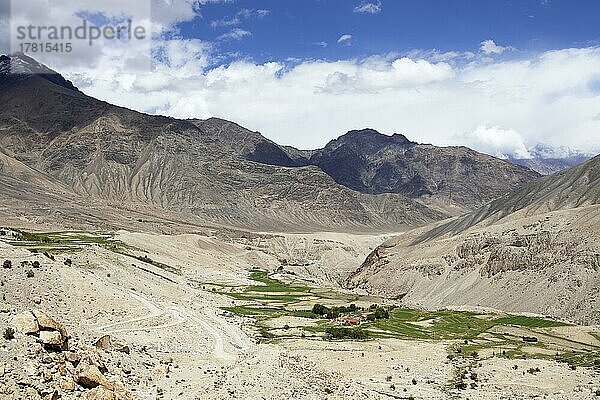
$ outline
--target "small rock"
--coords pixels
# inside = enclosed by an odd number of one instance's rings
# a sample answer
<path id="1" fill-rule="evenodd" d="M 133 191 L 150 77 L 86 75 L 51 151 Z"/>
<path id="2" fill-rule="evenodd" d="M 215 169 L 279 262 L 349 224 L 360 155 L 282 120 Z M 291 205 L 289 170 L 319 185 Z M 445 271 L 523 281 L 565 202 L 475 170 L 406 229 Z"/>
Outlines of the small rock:
<path id="1" fill-rule="evenodd" d="M 41 331 L 39 336 L 41 341 L 45 346 L 50 346 L 61 347 L 65 344 L 65 339 L 60 332 L 56 331 Z"/>
<path id="2" fill-rule="evenodd" d="M 87 399 L 90 400 L 116 400 L 115 397 L 114 392 L 105 388 L 101 387 L 96 387 L 88 392 L 87 395 Z"/>
<path id="3" fill-rule="evenodd" d="M 47 354 L 42 357 L 42 362 L 46 364 L 49 364 L 53 362 L 54 361 L 53 357 L 49 354 Z"/>
<path id="4" fill-rule="evenodd" d="M 81 357 L 76 353 L 71 351 L 64 352 L 65 360 L 75 365 L 80 362 Z"/>
<path id="5" fill-rule="evenodd" d="M 112 348 L 110 335 L 104 335 L 96 341 L 95 346 L 100 349 L 107 351 L 110 351 Z"/>
<path id="6" fill-rule="evenodd" d="M 91 389 L 99 386 L 103 386 L 106 388 L 111 388 L 112 386 L 108 380 L 100 371 L 96 365 L 82 365 L 78 368 L 77 383 L 86 388 Z"/>
<path id="7" fill-rule="evenodd" d="M 49 370 L 45 370 L 42 375 L 42 378 L 44 382 L 50 382 L 52 379 L 52 374 Z"/>
<path id="8" fill-rule="evenodd" d="M 42 300 L 41 297 L 37 296 L 36 296 L 33 299 L 33 301 L 34 303 L 39 305 L 39 303 L 40 305 Z"/>
<path id="9" fill-rule="evenodd" d="M 13 317 L 10 324 L 17 331 L 24 334 L 35 334 L 39 332 L 39 326 L 34 315 L 31 312 L 27 311 L 17 315 Z"/>
<path id="10" fill-rule="evenodd" d="M 61 390 L 66 391 L 74 391 L 76 387 L 76 384 L 74 380 L 70 378 L 61 378 L 59 381 L 59 386 Z"/>
<path id="11" fill-rule="evenodd" d="M 57 400 L 61 397 L 60 396 L 59 392 L 55 390 L 51 393 L 50 393 L 45 396 L 44 396 L 43 400 Z"/>

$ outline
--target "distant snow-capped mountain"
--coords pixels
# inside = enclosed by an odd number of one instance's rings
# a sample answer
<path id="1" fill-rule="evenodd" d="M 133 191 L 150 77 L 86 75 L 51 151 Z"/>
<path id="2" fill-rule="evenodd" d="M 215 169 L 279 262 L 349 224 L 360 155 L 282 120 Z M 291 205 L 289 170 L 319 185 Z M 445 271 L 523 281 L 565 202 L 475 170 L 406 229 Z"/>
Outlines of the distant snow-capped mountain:
<path id="1" fill-rule="evenodd" d="M 516 156 L 507 156 L 507 160 L 518 165 L 528 167 L 537 172 L 543 175 L 549 175 L 579 164 L 592 158 L 594 155 L 564 146 L 556 147 L 543 144 L 540 144 L 528 149 L 529 158 L 523 158 Z"/>

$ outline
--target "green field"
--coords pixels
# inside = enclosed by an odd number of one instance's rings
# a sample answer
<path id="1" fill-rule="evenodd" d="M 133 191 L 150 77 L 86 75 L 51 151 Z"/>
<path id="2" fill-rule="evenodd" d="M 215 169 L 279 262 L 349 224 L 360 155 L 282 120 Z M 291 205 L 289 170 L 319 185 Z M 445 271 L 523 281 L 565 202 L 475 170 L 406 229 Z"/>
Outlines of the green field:
<path id="1" fill-rule="evenodd" d="M 259 333 L 265 340 L 279 340 L 283 337 L 290 337 L 287 332 L 282 336 L 277 336 L 277 330 L 268 327 L 265 321 L 282 316 L 292 316 L 306 318 L 317 323 L 302 327 L 303 337 L 328 337 L 328 333 L 335 332 L 337 338 L 346 334 L 350 337 L 374 340 L 384 338 L 391 338 L 407 340 L 421 340 L 448 341 L 450 357 L 456 357 L 478 359 L 483 352 L 494 357 L 517 358 L 542 358 L 556 360 L 579 366 L 591 366 L 600 365 L 600 348 L 593 346 L 580 346 L 584 344 L 549 333 L 546 328 L 566 326 L 570 324 L 549 319 L 515 315 L 480 314 L 473 312 L 448 310 L 432 311 L 402 308 L 390 308 L 389 318 L 363 322 L 359 327 L 350 329 L 340 327 L 339 322 L 322 319 L 308 310 L 296 310 L 291 307 L 303 300 L 309 299 L 328 306 L 338 305 L 341 299 L 355 301 L 359 299 L 347 294 L 315 288 L 299 283 L 286 283 L 270 278 L 265 271 L 251 271 L 250 278 L 259 284 L 221 292 L 244 304 L 223 308 L 237 315 L 256 319 Z M 508 327 L 521 329 L 525 332 L 522 336 L 541 337 L 536 343 L 524 342 L 523 337 L 504 333 L 495 333 L 494 328 Z M 578 346 L 576 351 L 571 348 L 562 348 L 549 355 L 553 347 L 544 342 L 541 338 L 550 340 L 555 337 Z"/>

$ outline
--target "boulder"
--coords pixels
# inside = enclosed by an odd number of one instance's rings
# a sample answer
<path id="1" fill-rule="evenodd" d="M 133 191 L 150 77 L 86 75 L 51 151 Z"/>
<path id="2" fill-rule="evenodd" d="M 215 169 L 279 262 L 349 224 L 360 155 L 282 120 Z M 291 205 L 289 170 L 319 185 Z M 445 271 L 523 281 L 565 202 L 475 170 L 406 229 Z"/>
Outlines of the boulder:
<path id="1" fill-rule="evenodd" d="M 40 341 L 47 347 L 63 347 L 65 343 L 65 337 L 62 336 L 60 332 L 56 331 L 40 331 L 39 334 Z"/>
<path id="2" fill-rule="evenodd" d="M 64 326 L 43 312 L 39 310 L 34 310 L 33 313 L 37 320 L 37 322 L 41 330 L 52 330 L 60 332 L 62 336 L 66 338 L 68 335 L 66 330 Z"/>
<path id="3" fill-rule="evenodd" d="M 124 341 L 120 340 L 113 340 L 110 335 L 105 335 L 97 340 L 95 344 L 96 348 L 101 349 L 106 351 L 110 351 L 114 350 L 128 354 L 130 353 L 130 349 L 128 345 Z"/>
<path id="4" fill-rule="evenodd" d="M 112 350 L 111 339 L 110 335 L 105 335 L 103 336 L 97 340 L 95 344 L 96 348 L 108 351 Z"/>
<path id="5" fill-rule="evenodd" d="M 37 321 L 34 315 L 29 311 L 27 311 L 16 315 L 13 317 L 10 323 L 13 328 L 17 331 L 24 334 L 37 334 L 40 329 Z"/>
<path id="6" fill-rule="evenodd" d="M 99 386 L 103 386 L 106 388 L 111 389 L 112 385 L 104 375 L 100 371 L 96 365 L 91 365 L 87 364 L 81 365 L 81 363 L 77 370 L 77 383 L 86 388 L 90 389 L 95 388 Z"/>

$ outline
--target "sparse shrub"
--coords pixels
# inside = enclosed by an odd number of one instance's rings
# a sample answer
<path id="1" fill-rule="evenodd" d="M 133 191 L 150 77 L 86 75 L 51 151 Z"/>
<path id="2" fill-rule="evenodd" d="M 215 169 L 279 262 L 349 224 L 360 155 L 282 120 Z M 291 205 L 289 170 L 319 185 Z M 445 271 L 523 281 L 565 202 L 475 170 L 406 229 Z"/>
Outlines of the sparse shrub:
<path id="1" fill-rule="evenodd" d="M 40 268 L 40 264 L 39 261 L 33 261 L 32 266 L 34 268 Z"/>
<path id="2" fill-rule="evenodd" d="M 3 336 L 5 340 L 10 340 L 14 339 L 14 335 L 15 333 L 14 329 L 10 327 L 9 327 L 5 329 L 3 333 Z"/>
<path id="3" fill-rule="evenodd" d="M 412 384 L 415 385 L 417 385 L 417 381 L 416 378 L 413 378 L 412 380 Z"/>
<path id="4" fill-rule="evenodd" d="M 312 313 L 316 315 L 322 316 L 328 313 L 329 312 L 329 308 L 321 304 L 317 303 L 313 305 L 312 312 Z"/>
<path id="5" fill-rule="evenodd" d="M 535 367 L 537 368 L 530 368 L 526 371 L 530 374 L 532 374 L 539 373 L 541 371 L 539 367 Z"/>
<path id="6" fill-rule="evenodd" d="M 392 378 L 392 376 L 390 375 L 386 377 L 386 381 L 389 382 L 391 382 Z"/>
<path id="7" fill-rule="evenodd" d="M 466 390 L 467 388 L 467 384 L 463 381 L 461 380 L 455 383 L 455 388 L 459 390 Z"/>
<path id="8" fill-rule="evenodd" d="M 326 331 L 327 336 L 330 340 L 335 339 L 342 339 L 363 340 L 369 337 L 369 333 L 359 328 L 335 327 L 329 327 Z"/>
<path id="9" fill-rule="evenodd" d="M 72 260 L 70 258 L 66 258 L 64 262 L 64 265 L 69 266 L 73 265 L 72 264 Z"/>
<path id="10" fill-rule="evenodd" d="M 275 336 L 267 329 L 263 327 L 263 328 L 260 329 L 260 335 L 264 338 L 274 338 Z"/>
<path id="11" fill-rule="evenodd" d="M 26 273 L 27 278 L 33 278 L 35 274 L 34 274 L 33 270 L 28 270 Z"/>
<path id="12" fill-rule="evenodd" d="M 385 308 L 381 307 L 377 307 L 379 308 L 376 308 L 374 313 L 375 319 L 389 319 L 389 311 Z"/>
<path id="13" fill-rule="evenodd" d="M 8 269 L 12 268 L 12 261 L 10 260 L 5 260 L 3 263 L 3 268 Z"/>
<path id="14" fill-rule="evenodd" d="M 50 259 L 54 261 L 55 259 L 55 257 L 46 251 L 42 254 L 45 256 Z"/>

